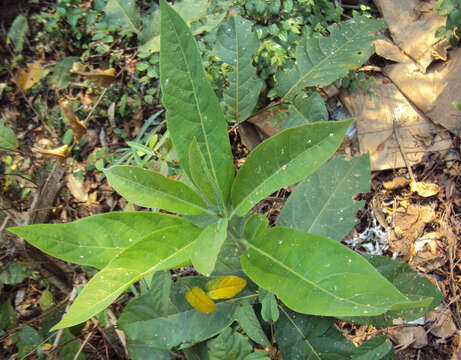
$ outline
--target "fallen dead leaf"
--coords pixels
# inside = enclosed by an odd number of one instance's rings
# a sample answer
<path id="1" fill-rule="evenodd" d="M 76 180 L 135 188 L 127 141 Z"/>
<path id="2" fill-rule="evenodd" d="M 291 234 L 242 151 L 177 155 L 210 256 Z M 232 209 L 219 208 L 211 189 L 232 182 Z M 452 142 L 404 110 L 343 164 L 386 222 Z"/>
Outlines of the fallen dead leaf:
<path id="1" fill-rule="evenodd" d="M 34 147 L 30 148 L 33 152 L 37 152 L 41 154 L 56 156 L 63 158 L 67 158 L 69 156 L 69 152 L 68 145 L 63 145 L 63 146 L 53 149 L 45 149 Z"/>
<path id="2" fill-rule="evenodd" d="M 452 132 L 456 132 L 456 128 L 459 128 L 460 120 L 459 113 L 452 104 L 454 101 L 458 101 L 461 90 L 461 48 L 456 48 L 448 52 L 448 60 L 445 62 L 440 62 L 433 64 L 426 74 L 421 73 L 418 67 L 411 62 L 404 62 L 397 64 L 387 65 L 382 72 L 392 80 L 412 103 L 435 123 L 439 124 Z"/>
<path id="3" fill-rule="evenodd" d="M 402 51 L 399 47 L 394 44 L 391 40 L 387 39 L 379 39 L 374 41 L 375 48 L 376 54 L 384 58 L 398 63 L 406 61 L 408 58 Z"/>
<path id="4" fill-rule="evenodd" d="M 109 87 L 115 80 L 116 75 L 114 67 L 106 70 L 94 69 L 96 70 L 90 70 L 84 65 L 78 62 L 74 62 L 71 72 L 78 74 L 87 78 L 93 82 L 97 86 L 105 87 Z"/>
<path id="5" fill-rule="evenodd" d="M 457 329 L 452 317 L 451 311 L 448 309 L 443 310 L 433 310 L 427 313 L 425 317 L 425 321 L 433 323 L 429 330 L 432 334 L 440 338 L 446 339 L 446 338 L 450 337 L 456 333 Z"/>
<path id="6" fill-rule="evenodd" d="M 389 181 L 383 183 L 384 188 L 388 190 L 395 190 L 406 187 L 407 185 L 411 183 L 411 180 L 404 177 L 398 176 Z"/>
<path id="7" fill-rule="evenodd" d="M 442 237 L 441 233 L 431 232 L 423 235 L 414 242 L 411 247 L 411 257 L 408 262 L 413 267 L 424 273 L 427 273 L 436 270 L 445 264 L 447 260 L 446 253 L 438 246 L 438 242 Z"/>
<path id="8" fill-rule="evenodd" d="M 75 142 L 79 143 L 86 131 L 86 127 L 84 123 L 78 119 L 73 110 L 70 102 L 62 98 L 59 102 L 63 115 L 66 120 L 69 127 L 72 131 Z"/>
<path id="9" fill-rule="evenodd" d="M 416 109 L 393 83 L 386 83 L 384 76 L 376 75 L 375 79 L 376 85 L 367 91 L 360 89 L 353 91 L 342 90 L 340 98 L 350 113 L 356 120 L 358 139 L 361 154 L 370 153 L 371 170 L 382 170 L 405 167 L 405 161 L 401 154 L 399 142 L 406 157 L 409 167 L 421 162 L 425 154 L 438 151 L 445 153 L 452 145 L 451 139 L 443 139 L 440 135 L 440 129 Z M 432 146 L 428 147 L 415 136 L 415 134 L 425 137 L 429 136 L 433 138 Z M 398 136 L 399 144 L 394 136 Z"/>
<path id="10" fill-rule="evenodd" d="M 400 208 L 393 212 L 393 223 L 394 227 L 389 240 L 390 251 L 398 253 L 408 259 L 409 259 L 413 252 L 412 249 L 414 242 L 423 232 L 426 224 L 433 222 L 436 218 L 433 206 L 427 205 L 409 204 L 407 209 Z"/>
<path id="11" fill-rule="evenodd" d="M 430 197 L 435 195 L 439 193 L 440 191 L 440 187 L 436 184 L 427 183 L 423 182 L 418 182 L 412 181 L 410 184 L 410 188 L 412 192 L 416 192 L 419 195 L 423 197 Z"/>
<path id="12" fill-rule="evenodd" d="M 436 11 L 426 12 L 419 11 L 421 2 L 418 0 L 375 0 L 374 2 L 385 19 L 389 27 L 390 34 L 396 45 L 400 47 L 403 51 L 416 61 L 421 71 L 425 72 L 434 59 L 432 54 L 434 46 L 439 43 L 439 39 L 435 35 L 437 29 L 441 26 L 445 25 L 445 18 L 439 15 Z"/>
<path id="13" fill-rule="evenodd" d="M 42 61 L 38 60 L 27 65 L 27 70 L 19 69 L 17 75 L 16 80 L 18 85 L 24 92 L 30 88 L 39 81 L 41 76 L 43 72 L 41 65 Z"/>
<path id="14" fill-rule="evenodd" d="M 389 334 L 397 344 L 397 349 L 404 349 L 410 347 L 418 349 L 423 347 L 428 344 L 427 335 L 424 327 L 420 326 L 409 326 L 405 327 L 401 327 L 389 329 Z"/>
<path id="15" fill-rule="evenodd" d="M 71 174 L 66 176 L 66 183 L 67 187 L 75 199 L 80 202 L 87 202 L 88 200 L 88 194 L 85 189 L 83 182 L 81 181 Z"/>

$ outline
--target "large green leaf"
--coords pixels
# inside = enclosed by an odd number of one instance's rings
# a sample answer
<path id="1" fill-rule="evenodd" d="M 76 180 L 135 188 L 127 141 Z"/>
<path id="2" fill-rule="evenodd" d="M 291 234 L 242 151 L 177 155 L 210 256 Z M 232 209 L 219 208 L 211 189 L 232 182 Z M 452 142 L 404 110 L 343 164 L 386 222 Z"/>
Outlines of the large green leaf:
<path id="1" fill-rule="evenodd" d="M 160 11 L 155 11 L 144 24 L 144 27 L 139 38 L 141 45 L 139 48 L 140 51 L 147 51 L 158 52 L 160 49 Z M 206 17 L 208 4 L 208 0 L 184 0 L 175 3 L 173 7 L 183 19 L 188 24 Z M 200 29 L 192 32 L 195 35 L 201 33 Z"/>
<path id="2" fill-rule="evenodd" d="M 357 68 L 367 61 L 374 52 L 373 40 L 376 39 L 375 33 L 385 28 L 384 20 L 375 20 L 360 16 L 345 22 L 331 25 L 328 29 L 331 36 L 325 36 L 306 38 L 296 49 L 296 61 L 293 67 L 285 71 L 281 70 L 276 76 L 276 88 L 283 99 L 292 99 L 303 88 L 325 84 L 329 84 L 346 75 L 349 71 Z"/>
<path id="3" fill-rule="evenodd" d="M 232 323 L 235 304 L 223 302 L 217 304 L 217 308 L 214 312 L 207 314 L 201 313 L 191 308 L 185 299 L 186 287 L 198 286 L 204 288 L 207 278 L 187 277 L 174 284 L 169 299 L 168 313 L 158 311 L 159 307 L 153 297 L 146 295 L 131 301 L 125 309 L 119 320 L 119 327 L 126 333 L 130 346 L 143 347 L 148 347 L 160 349 L 170 349 L 182 343 L 193 343 L 202 341 L 218 334 Z"/>
<path id="4" fill-rule="evenodd" d="M 134 166 L 113 166 L 104 171 L 111 186 L 119 193 L 128 200 L 133 202 L 138 205 L 150 208 L 161 208 L 173 212 L 195 215 L 208 211 L 207 206 L 203 199 L 192 189 L 183 183 L 175 180 L 169 179 L 159 173 Z"/>
<path id="5" fill-rule="evenodd" d="M 242 301 L 241 303 L 236 306 L 235 313 L 235 318 L 243 330 L 247 335 L 251 339 L 258 344 L 263 345 L 267 347 L 271 347 L 271 344 L 268 339 L 262 328 L 260 323 L 250 302 L 246 301 Z"/>
<path id="6" fill-rule="evenodd" d="M 275 324 L 275 334 L 277 343 L 280 351 L 284 359 L 323 360 L 342 360 L 346 359 L 367 360 L 379 360 L 384 358 L 391 350 L 392 346 L 391 342 L 387 340 L 386 336 L 378 336 L 366 342 L 357 348 L 334 327 L 332 318 L 328 318 L 309 316 L 282 309 L 280 320 Z"/>
<path id="7" fill-rule="evenodd" d="M 7 42 L 8 44 L 11 40 L 14 44 L 16 52 L 21 52 L 23 49 L 24 41 L 29 28 L 27 20 L 24 15 L 18 15 L 13 22 L 7 34 Z"/>
<path id="8" fill-rule="evenodd" d="M 227 218 L 222 218 L 217 223 L 211 224 L 204 229 L 197 238 L 194 243 L 191 255 L 192 263 L 197 271 L 207 276 L 208 276 L 213 272 L 219 253 L 227 235 Z"/>
<path id="9" fill-rule="evenodd" d="M 219 27 L 216 40 L 215 52 L 217 56 L 232 67 L 232 71 L 228 74 L 229 88 L 225 90 L 223 95 L 224 101 L 228 108 L 229 117 L 236 122 L 240 122 L 246 120 L 253 112 L 264 84 L 262 80 L 256 76 L 256 70 L 252 63 L 252 56 L 258 49 L 260 44 L 255 32 L 252 31 L 250 22 L 236 15 L 229 15 L 227 21 Z"/>
<path id="10" fill-rule="evenodd" d="M 431 296 L 434 300 L 427 306 L 413 308 L 393 311 L 389 311 L 382 315 L 373 317 L 348 317 L 343 318 L 345 321 L 376 326 L 388 326 L 392 325 L 394 319 L 401 318 L 408 322 L 412 321 L 424 316 L 424 314 L 438 306 L 443 298 L 443 294 L 426 278 L 422 277 L 406 263 L 391 259 L 385 256 L 370 256 L 368 255 L 364 257 L 404 295 L 411 300 L 416 301 L 420 301 Z"/>
<path id="11" fill-rule="evenodd" d="M 127 35 L 133 33 L 139 34 L 139 32 L 141 21 L 139 12 L 136 6 L 136 0 L 108 0 L 108 1 L 104 9 L 105 15 L 105 19 L 108 24 L 121 28 L 122 32 L 122 35 Z"/>
<path id="12" fill-rule="evenodd" d="M 74 263 L 82 265 L 88 265 L 98 268 L 102 268 L 125 249 L 152 234 L 158 233 L 168 228 L 178 226 L 190 227 L 190 222 L 183 218 L 165 214 L 145 212 L 114 212 L 92 216 L 66 224 L 41 224 L 12 227 L 7 230 L 26 239 L 29 243 L 50 255 Z"/>
<path id="13" fill-rule="evenodd" d="M 340 144 L 348 127 L 352 124 L 353 119 L 339 122 L 322 122 L 304 125 L 285 130 L 265 141 L 252 151 L 239 171 L 232 186 L 232 203 L 236 214 L 243 216 L 258 202 L 280 188 L 298 182 L 318 169 L 335 151 Z"/>
<path id="14" fill-rule="evenodd" d="M 218 100 L 206 78 L 201 61 L 200 53 L 196 43 L 188 27 L 178 14 L 163 0 L 161 0 L 161 43 L 160 64 L 161 82 L 163 94 L 163 103 L 167 110 L 167 123 L 169 132 L 181 165 L 187 174 L 191 177 L 189 158 L 189 144 L 195 138 L 209 168 L 213 183 L 217 184 L 225 204 L 229 195 L 234 173 L 233 160 L 227 130 L 227 125 L 222 110 L 219 105 Z"/>
<path id="15" fill-rule="evenodd" d="M 18 145 L 19 145 L 13 130 L 3 124 L 3 122 L 0 122 L 0 150 L 13 150 L 17 149 Z"/>
<path id="16" fill-rule="evenodd" d="M 126 249 L 90 280 L 63 318 L 53 329 L 69 327 L 85 321 L 104 309 L 114 301 L 124 291 L 133 283 L 152 272 L 174 268 L 190 264 L 190 252 L 193 242 L 201 231 L 193 225 L 180 225 L 167 228 L 163 231 L 152 234 Z"/>
<path id="17" fill-rule="evenodd" d="M 228 327 L 216 338 L 212 340 L 208 341 L 207 347 L 210 356 L 210 360 L 244 360 L 246 356 L 252 352 L 252 346 L 244 336 L 239 333 L 235 332 L 230 328 Z"/>
<path id="18" fill-rule="evenodd" d="M 292 227 L 310 233 L 328 237 L 340 242 L 350 231 L 357 221 L 354 215 L 359 209 L 363 207 L 364 201 L 353 200 L 357 193 L 370 191 L 370 165 L 368 154 L 346 161 L 344 156 L 340 156 L 325 164 L 314 173 L 297 185 L 281 211 L 278 221 L 278 225 Z"/>
<path id="19" fill-rule="evenodd" d="M 241 257 L 242 269 L 259 286 L 274 293 L 290 308 L 301 313 L 330 316 L 365 316 L 378 315 L 392 309 L 426 306 L 433 300 L 429 298 L 413 303 L 402 294 L 361 256 L 345 246 L 331 239 L 284 227 L 276 227 L 259 233 L 253 241 L 247 243 L 248 248 Z"/>

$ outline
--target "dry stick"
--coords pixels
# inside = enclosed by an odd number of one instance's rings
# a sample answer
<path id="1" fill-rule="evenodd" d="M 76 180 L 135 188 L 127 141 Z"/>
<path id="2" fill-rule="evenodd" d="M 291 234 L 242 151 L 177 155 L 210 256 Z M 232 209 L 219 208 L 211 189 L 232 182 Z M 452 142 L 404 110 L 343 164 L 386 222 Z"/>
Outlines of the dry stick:
<path id="1" fill-rule="evenodd" d="M 416 180 L 412 170 L 408 163 L 407 158 L 403 150 L 403 148 L 399 140 L 397 133 L 397 119 L 395 114 L 393 114 L 393 134 L 399 147 L 400 152 L 404 161 L 405 165 L 407 168 L 409 172 L 410 177 L 413 182 L 416 182 Z"/>
<path id="2" fill-rule="evenodd" d="M 74 286 L 69 296 L 69 302 L 66 307 L 65 310 L 66 314 L 69 309 L 73 301 L 76 297 L 78 293 L 77 288 L 78 287 Z M 64 328 L 62 328 L 58 330 L 56 337 L 51 350 L 52 351 L 56 350 L 56 349 L 59 344 L 60 339 L 64 330 Z"/>
<path id="3" fill-rule="evenodd" d="M 107 88 L 104 88 L 103 92 L 101 94 L 91 110 L 83 122 L 85 125 L 86 123 L 92 115 L 96 108 L 99 104 L 105 94 L 107 90 Z"/>
<path id="4" fill-rule="evenodd" d="M 93 331 L 91 331 L 87 336 L 84 341 L 80 346 L 78 350 L 73 359 L 73 360 L 77 360 L 83 349 L 88 342 L 90 338 L 93 334 Z"/>
<path id="5" fill-rule="evenodd" d="M 116 328 L 117 323 L 117 319 L 114 313 L 109 309 L 107 309 L 107 315 L 109 322 L 114 328 L 115 332 L 119 339 L 123 347 L 126 357 L 129 358 L 129 353 L 128 353 L 126 337 L 125 333 L 120 330 Z"/>

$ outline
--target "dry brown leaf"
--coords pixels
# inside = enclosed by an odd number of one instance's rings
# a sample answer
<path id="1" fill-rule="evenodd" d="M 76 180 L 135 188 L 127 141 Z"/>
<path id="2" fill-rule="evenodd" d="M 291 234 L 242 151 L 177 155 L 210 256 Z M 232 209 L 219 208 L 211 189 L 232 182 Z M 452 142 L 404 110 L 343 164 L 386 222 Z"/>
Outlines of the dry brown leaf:
<path id="1" fill-rule="evenodd" d="M 384 182 L 383 185 L 385 189 L 390 190 L 394 190 L 406 187 L 409 183 L 410 185 L 411 180 L 404 177 L 399 176 L 394 178 L 390 181 Z"/>
<path id="2" fill-rule="evenodd" d="M 386 21 L 389 27 L 389 31 L 394 42 L 398 46 L 415 61 L 423 72 L 433 62 L 432 50 L 435 44 L 439 43 L 439 38 L 436 37 L 436 30 L 445 24 L 446 19 L 435 11 L 425 12 L 419 11 L 421 0 L 374 0 L 374 2 Z"/>
<path id="3" fill-rule="evenodd" d="M 76 73 L 87 78 L 93 82 L 97 86 L 105 87 L 109 87 L 115 80 L 116 75 L 114 67 L 106 70 L 97 69 L 93 70 L 89 70 L 86 66 L 78 62 L 74 62 L 71 72 Z"/>
<path id="4" fill-rule="evenodd" d="M 63 145 L 63 146 L 53 149 L 45 149 L 34 147 L 33 146 L 31 150 L 34 152 L 37 152 L 41 154 L 56 156 L 63 158 L 67 158 L 69 156 L 69 152 L 68 145 Z"/>
<path id="5" fill-rule="evenodd" d="M 84 185 L 81 181 L 71 174 L 71 175 L 66 176 L 66 183 L 67 187 L 75 199 L 80 202 L 87 202 L 88 200 L 88 194 L 85 189 Z"/>
<path id="6" fill-rule="evenodd" d="M 342 90 L 341 99 L 351 114 L 356 120 L 358 139 L 361 154 L 370 153 L 371 170 L 382 170 L 405 167 L 405 161 L 401 155 L 400 146 L 405 154 L 408 165 L 412 166 L 421 162 L 426 153 L 440 151 L 444 154 L 452 145 L 452 140 L 441 139 L 439 127 L 423 116 L 407 99 L 393 83 L 386 83 L 384 76 L 376 75 L 376 85 L 367 91 L 360 89 L 353 91 Z M 417 134 L 424 137 L 429 136 L 433 138 L 432 146 L 427 147 L 413 135 Z M 400 147 L 396 140 L 395 133 L 398 135 Z"/>
<path id="7" fill-rule="evenodd" d="M 394 339 L 397 344 L 397 348 L 404 349 L 410 346 L 413 348 L 422 348 L 428 344 L 426 332 L 422 326 L 410 326 L 408 327 L 404 327 L 394 328 L 389 330 L 390 336 Z"/>
<path id="8" fill-rule="evenodd" d="M 378 39 L 374 41 L 376 54 L 388 60 L 396 62 L 403 62 L 408 59 L 406 55 L 401 51 L 401 49 L 388 39 Z"/>
<path id="9" fill-rule="evenodd" d="M 435 220 L 435 215 L 434 208 L 429 205 L 424 205 L 410 204 L 406 210 L 406 211 L 402 213 L 396 212 L 394 220 L 394 229 L 396 233 L 400 238 L 404 238 L 408 241 L 414 242 L 422 233 L 427 223 L 429 223 Z"/>
<path id="10" fill-rule="evenodd" d="M 456 128 L 459 128 L 460 120 L 459 113 L 452 104 L 455 101 L 459 101 L 459 96 L 461 89 L 461 48 L 456 48 L 448 52 L 448 61 L 435 63 L 426 74 L 421 73 L 418 67 L 410 62 L 388 65 L 383 70 L 384 74 L 389 77 L 410 100 L 428 117 L 434 122 L 443 126 L 452 132 L 456 132 Z M 427 135 L 417 132 L 413 132 L 423 136 Z"/>
<path id="11" fill-rule="evenodd" d="M 410 184 L 410 188 L 412 192 L 415 192 L 419 195 L 423 197 L 430 197 L 435 195 L 439 193 L 440 191 L 440 187 L 436 184 L 427 183 L 423 182 L 416 182 L 412 181 Z"/>
<path id="12" fill-rule="evenodd" d="M 449 309 L 443 310 L 433 310 L 426 314 L 425 318 L 426 322 L 434 322 L 430 329 L 431 333 L 436 336 L 444 339 L 450 337 L 456 333 L 457 329 L 455 324 L 452 318 L 452 315 Z"/>
<path id="13" fill-rule="evenodd" d="M 86 131 L 86 127 L 84 123 L 78 119 L 79 118 L 75 115 L 70 102 L 62 98 L 59 102 L 62 112 L 66 120 L 69 127 L 73 133 L 74 139 L 78 144 Z"/>
<path id="14" fill-rule="evenodd" d="M 38 60 L 27 65 L 27 70 L 19 69 L 17 75 L 16 80 L 18 85 L 24 92 L 30 88 L 39 81 L 43 71 L 41 68 L 42 61 Z"/>

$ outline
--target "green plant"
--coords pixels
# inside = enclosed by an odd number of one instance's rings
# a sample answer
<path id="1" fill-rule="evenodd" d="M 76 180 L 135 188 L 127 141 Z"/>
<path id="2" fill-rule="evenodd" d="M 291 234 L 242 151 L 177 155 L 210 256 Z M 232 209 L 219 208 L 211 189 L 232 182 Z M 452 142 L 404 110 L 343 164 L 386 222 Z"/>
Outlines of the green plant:
<path id="1" fill-rule="evenodd" d="M 437 36 L 442 37 L 448 40 L 452 46 L 458 46 L 461 36 L 461 0 L 438 0 L 434 7 L 434 9 L 438 11 L 440 15 L 447 17 L 445 26 L 440 27 L 437 31 Z"/>
<path id="2" fill-rule="evenodd" d="M 252 151 L 236 175 L 223 112 L 203 70 L 200 53 L 189 28 L 177 13 L 163 0 L 161 4 L 161 33 L 160 76 L 169 134 L 186 177 L 181 182 L 135 166 L 111 166 L 105 173 L 111 185 L 128 200 L 147 208 L 159 208 L 185 216 L 146 212 L 107 213 L 90 217 L 66 224 L 13 227 L 8 229 L 46 252 L 64 260 L 101 269 L 88 283 L 64 317 L 53 329 L 74 326 L 98 314 L 119 297 L 130 285 L 154 272 L 151 289 L 128 304 L 119 320 L 119 327 L 128 335 L 130 351 L 135 358 L 173 359 L 175 351 L 183 350 L 188 359 L 227 359 L 230 353 L 233 359 L 268 359 L 265 351 L 254 351 L 248 340 L 266 346 L 271 346 L 253 306 L 261 303 L 261 318 L 267 322 L 275 322 L 277 343 L 285 358 L 363 358 L 381 359 L 388 355 L 391 346 L 385 337 L 377 337 L 356 348 L 333 327 L 334 316 L 356 322 L 389 323 L 395 316 L 413 320 L 437 305 L 440 295 L 427 279 L 420 279 L 414 271 L 390 259 L 375 257 L 367 260 L 339 242 L 354 226 L 353 215 L 362 204 L 352 199 L 355 193 L 369 190 L 369 160 L 367 155 L 347 163 L 342 157 L 326 163 L 336 150 L 352 120 L 337 122 L 319 122 L 292 127 L 267 140 Z M 329 28 L 330 37 L 308 39 L 298 47 L 296 61 L 290 69 L 277 75 L 277 91 L 288 106 L 305 111 L 301 89 L 335 81 L 363 63 L 373 50 L 371 33 L 381 29 L 383 24 L 363 17 Z M 253 71 L 238 66 L 249 56 L 237 50 L 243 43 L 229 41 L 221 44 L 223 49 L 228 49 L 234 72 L 234 101 L 226 103 L 237 121 L 252 113 L 255 101 L 254 93 L 246 82 Z M 248 214 L 254 205 L 278 189 L 302 180 L 280 214 L 279 226 L 268 228 L 268 220 L 261 214 Z M 173 284 L 169 270 L 191 265 L 204 276 L 181 277 Z M 230 17 L 226 23 L 230 39 L 237 39 L 246 25 L 240 17 Z M 225 290 L 221 297 L 211 294 L 216 290 Z M 243 290 L 234 283 L 235 278 L 239 284 L 247 284 Z"/>

